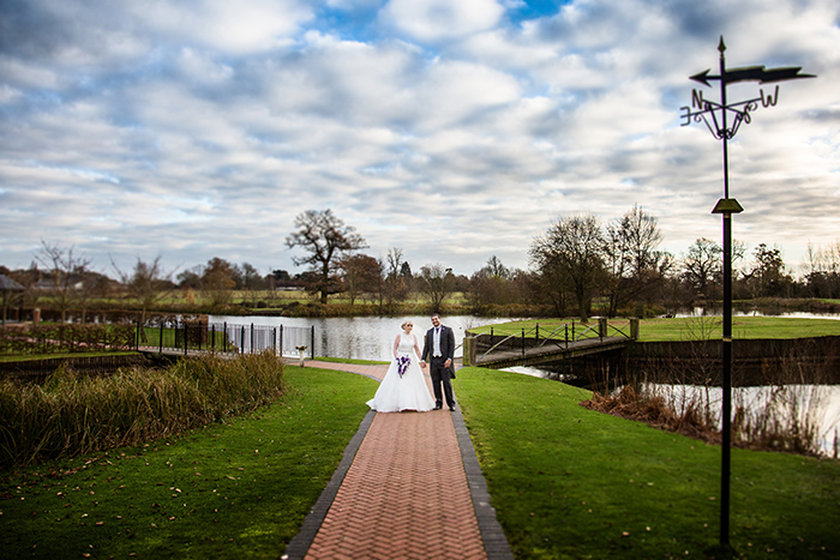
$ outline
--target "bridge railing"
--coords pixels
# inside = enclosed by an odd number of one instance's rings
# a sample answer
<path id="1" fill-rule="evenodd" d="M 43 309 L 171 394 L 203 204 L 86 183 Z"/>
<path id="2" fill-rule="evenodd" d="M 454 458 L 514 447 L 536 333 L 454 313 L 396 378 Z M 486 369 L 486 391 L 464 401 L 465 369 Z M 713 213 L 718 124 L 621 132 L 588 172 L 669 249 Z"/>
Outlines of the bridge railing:
<path id="1" fill-rule="evenodd" d="M 626 326 L 621 327 L 611 323 L 605 317 L 599 317 L 596 322 L 588 325 L 571 321 L 562 323 L 546 334 L 546 328 L 541 329 L 538 322 L 532 327 L 506 336 L 494 334 L 492 325 L 489 333 L 468 336 L 464 338 L 464 365 L 477 365 L 490 354 L 496 352 L 517 352 L 524 356 L 528 349 L 551 345 L 563 349 L 568 349 L 569 345 L 585 339 L 598 338 L 602 340 L 610 335 L 633 339 L 638 339 L 638 319 L 632 317 Z"/>

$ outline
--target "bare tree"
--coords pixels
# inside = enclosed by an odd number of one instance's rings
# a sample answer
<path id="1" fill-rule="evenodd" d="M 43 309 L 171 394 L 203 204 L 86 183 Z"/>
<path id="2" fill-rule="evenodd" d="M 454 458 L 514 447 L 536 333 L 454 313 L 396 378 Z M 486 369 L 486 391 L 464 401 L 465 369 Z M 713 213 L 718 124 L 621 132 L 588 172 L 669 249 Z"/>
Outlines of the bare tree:
<path id="1" fill-rule="evenodd" d="M 490 304 L 502 304 L 512 302 L 515 298 L 513 283 L 514 272 L 502 264 L 498 257 L 494 255 L 487 261 L 486 265 L 472 275 L 467 293 L 468 297 L 475 308 L 481 309 Z"/>
<path id="2" fill-rule="evenodd" d="M 448 295 L 452 293 L 454 284 L 454 276 L 451 268 L 446 268 L 442 265 L 438 263 L 433 265 L 426 265 L 420 268 L 420 284 L 422 290 L 429 300 L 433 311 L 440 312 L 443 302 Z"/>
<path id="3" fill-rule="evenodd" d="M 488 260 L 485 266 L 480 271 L 492 277 L 506 280 L 511 278 L 512 274 L 511 270 L 505 266 L 497 256 L 493 255 Z"/>
<path id="4" fill-rule="evenodd" d="M 770 248 L 764 243 L 759 243 L 754 252 L 755 263 L 749 271 L 744 274 L 743 282 L 747 285 L 752 297 L 765 297 L 784 296 L 791 286 L 793 282 L 792 278 L 785 272 L 786 268 L 779 247 Z"/>
<path id="5" fill-rule="evenodd" d="M 686 256 L 683 260 L 683 276 L 689 285 L 693 288 L 694 292 L 708 298 L 712 295 L 712 291 L 719 283 L 722 273 L 722 248 L 718 243 L 706 238 L 699 238 L 689 248 Z"/>
<path id="6" fill-rule="evenodd" d="M 603 250 L 603 236 L 597 219 L 592 215 L 570 217 L 561 219 L 550 228 L 545 236 L 535 239 L 530 250 L 531 261 L 551 285 L 553 290 L 569 290 L 573 295 L 578 309 L 578 314 L 583 321 L 588 320 L 592 299 L 597 292 L 604 276 Z"/>
<path id="7" fill-rule="evenodd" d="M 385 298 L 389 306 L 396 301 L 402 301 L 406 299 L 410 291 L 410 287 L 408 283 L 409 278 L 403 273 L 406 263 L 403 259 L 403 250 L 396 247 L 391 247 L 388 252 L 386 258 L 384 285 L 385 291 Z"/>
<path id="8" fill-rule="evenodd" d="M 619 307 L 634 299 L 641 298 L 657 286 L 661 286 L 665 275 L 672 266 L 672 258 L 668 253 L 656 250 L 662 239 L 656 219 L 637 206 L 635 206 L 621 218 L 607 227 L 604 248 L 604 259 L 608 274 L 607 286 L 609 293 L 609 315 L 614 317 Z"/>
<path id="9" fill-rule="evenodd" d="M 149 264 L 138 257 L 133 270 L 129 273 L 124 272 L 112 261 L 112 265 L 122 283 L 128 291 L 129 295 L 141 303 L 141 324 L 145 324 L 148 311 L 165 296 L 171 283 L 172 272 L 164 273 L 161 264 L 161 256 L 159 255 Z"/>
<path id="10" fill-rule="evenodd" d="M 338 274 L 338 261 L 343 255 L 367 247 L 365 240 L 355 232 L 355 228 L 345 225 L 343 221 L 334 215 L 331 210 L 321 211 L 309 210 L 297 216 L 294 224 L 297 230 L 286 238 L 286 243 L 289 248 L 301 247 L 309 253 L 306 257 L 292 258 L 296 265 L 309 265 L 317 280 L 312 290 L 320 293 L 320 303 L 326 303 L 329 295 L 338 291 L 340 284 Z"/>
<path id="11" fill-rule="evenodd" d="M 211 305 L 215 308 L 223 306 L 229 303 L 232 297 L 232 290 L 235 286 L 234 275 L 234 269 L 230 262 L 214 256 L 207 264 L 201 277 L 201 290 L 209 297 Z"/>
<path id="12" fill-rule="evenodd" d="M 346 292 L 350 299 L 351 306 L 354 303 L 356 298 L 365 293 L 374 294 L 378 291 L 381 271 L 378 261 L 373 256 L 358 254 L 354 254 L 343 258 L 339 263 L 343 273 L 343 284 Z"/>
<path id="13" fill-rule="evenodd" d="M 62 322 L 66 322 L 68 310 L 73 307 L 82 291 L 84 282 L 84 273 L 88 270 L 91 260 L 75 255 L 73 247 L 65 248 L 55 245 L 51 245 L 42 240 L 42 247 L 35 258 L 48 269 L 49 285 L 48 289 L 54 303 L 60 312 Z"/>
<path id="14" fill-rule="evenodd" d="M 808 271 L 806 275 L 808 290 L 812 297 L 835 298 L 840 294 L 840 241 L 836 241 L 820 248 L 815 248 L 809 242 L 808 251 Z"/>

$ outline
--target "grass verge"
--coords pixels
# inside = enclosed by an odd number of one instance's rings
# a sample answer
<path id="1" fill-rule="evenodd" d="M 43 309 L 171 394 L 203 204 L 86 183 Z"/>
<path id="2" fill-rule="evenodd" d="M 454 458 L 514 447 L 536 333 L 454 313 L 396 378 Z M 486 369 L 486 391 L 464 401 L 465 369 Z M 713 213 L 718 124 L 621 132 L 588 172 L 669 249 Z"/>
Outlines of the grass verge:
<path id="1" fill-rule="evenodd" d="M 141 448 L 128 448 L 4 473 L 0 490 L 0 558 L 80 558 L 87 554 L 94 558 L 125 558 L 132 554 L 139 558 L 278 558 L 332 475 L 347 444 L 368 410 L 364 403 L 375 392 L 376 382 L 365 377 L 317 369 L 286 366 L 284 373 L 287 389 L 282 401 L 226 423 L 216 423 L 177 438 L 160 440 Z"/>
<path id="2" fill-rule="evenodd" d="M 342 358 L 320 357 L 316 357 L 316 361 L 319 361 L 333 363 L 340 363 L 360 365 L 377 365 L 388 364 L 391 362 L 385 361 L 374 360 L 352 359 Z"/>
<path id="3" fill-rule="evenodd" d="M 591 393 L 553 381 L 516 374 L 475 368 L 459 369 L 456 390 L 496 511 L 517 559 L 596 558 L 703 558 L 718 541 L 719 520 L 720 448 L 639 423 L 588 410 L 578 405 Z M 840 548 L 840 507 L 840 462 L 785 454 L 732 449 L 731 542 L 742 558 L 836 558 Z"/>

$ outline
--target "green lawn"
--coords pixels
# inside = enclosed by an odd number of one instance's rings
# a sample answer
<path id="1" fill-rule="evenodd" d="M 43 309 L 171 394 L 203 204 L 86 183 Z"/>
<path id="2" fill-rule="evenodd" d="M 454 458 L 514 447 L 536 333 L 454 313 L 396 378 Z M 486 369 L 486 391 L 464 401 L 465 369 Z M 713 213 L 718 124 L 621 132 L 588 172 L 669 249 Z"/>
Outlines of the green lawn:
<path id="1" fill-rule="evenodd" d="M 589 392 L 556 382 L 512 373 L 473 368 L 459 370 L 456 391 L 500 521 L 517 559 L 592 558 L 647 558 L 704 557 L 704 551 L 718 542 L 720 449 L 692 439 L 654 429 L 642 424 L 595 412 L 577 405 Z M 735 449 L 732 455 L 732 543 L 743 558 L 836 558 L 840 552 L 840 461 Z"/>
<path id="2" fill-rule="evenodd" d="M 834 335 L 840 335 L 840 320 L 779 317 L 766 317 L 738 316 L 733 318 L 733 334 L 735 338 L 749 339 L 764 338 L 795 338 Z M 677 341 L 704 338 L 720 339 L 722 332 L 722 318 L 718 316 L 707 317 L 640 319 L 640 341 Z M 573 319 L 536 319 L 492 325 L 494 334 L 501 335 L 520 334 L 524 328 L 527 335 L 532 337 L 535 325 L 539 325 L 540 335 L 544 337 L 565 324 L 571 325 Z M 616 328 L 629 335 L 628 319 L 609 319 L 608 335 L 616 335 Z M 581 324 L 579 319 L 575 319 L 575 334 L 580 335 L 588 326 L 597 329 L 597 321 L 593 319 L 586 325 Z M 471 329 L 472 333 L 481 334 L 490 333 L 490 326 Z M 563 338 L 565 330 L 556 331 L 552 338 Z M 591 330 L 588 336 L 596 336 Z"/>
<path id="3" fill-rule="evenodd" d="M 3 474 L 0 495 L 0 558 L 109 558 L 170 558 L 278 558 L 328 481 L 368 408 L 363 404 L 375 392 L 376 382 L 363 376 L 308 368 L 286 367 L 286 380 L 291 390 L 282 401 L 242 418 L 138 449 L 124 449 Z M 633 422 L 590 411 L 577 404 L 590 393 L 561 383 L 512 373 L 464 367 L 459 373 L 455 388 L 499 518 L 518 559 L 581 558 L 704 558 L 704 551 L 718 541 L 720 448 Z M 840 549 L 840 461 L 735 449 L 732 460 L 732 542 L 743 558 L 836 558 Z"/>
<path id="4" fill-rule="evenodd" d="M 376 382 L 360 375 L 286 366 L 285 377 L 291 389 L 281 402 L 226 424 L 215 424 L 187 435 L 136 449 L 123 449 L 76 460 L 51 463 L 13 473 L 3 473 L 0 495 L 0 558 L 81 558 L 87 552 L 95 558 L 127 558 L 132 552 L 139 558 L 278 558 L 286 543 L 297 533 L 304 518 L 337 467 L 343 451 L 368 409 L 364 404 L 376 389 Z"/>
<path id="5" fill-rule="evenodd" d="M 735 338 L 748 339 L 771 338 L 797 338 L 833 335 L 840 335 L 840 320 L 780 317 L 735 316 L 733 320 L 733 334 Z M 640 327 L 640 340 L 645 341 L 670 340 L 690 340 L 694 333 L 707 332 L 712 335 L 711 338 L 720 338 L 722 334 L 722 317 L 707 317 L 700 318 L 658 319 L 642 320 Z"/>
<path id="6" fill-rule="evenodd" d="M 360 365 L 380 365 L 389 364 L 389 361 L 372 360 L 358 359 L 340 358 L 324 357 L 321 356 L 314 358 L 318 361 L 337 363 L 351 364 Z"/>

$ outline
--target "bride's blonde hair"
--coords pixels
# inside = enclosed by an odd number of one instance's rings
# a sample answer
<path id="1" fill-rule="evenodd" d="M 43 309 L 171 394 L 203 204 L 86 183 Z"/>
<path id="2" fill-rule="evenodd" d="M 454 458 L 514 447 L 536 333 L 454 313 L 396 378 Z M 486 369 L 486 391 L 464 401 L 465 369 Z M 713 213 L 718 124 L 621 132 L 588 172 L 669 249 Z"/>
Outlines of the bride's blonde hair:
<path id="1" fill-rule="evenodd" d="M 412 321 L 408 320 L 406 320 L 401 324 L 401 328 L 404 330 L 406 326 L 407 326 L 411 325 L 413 328 L 413 324 Z"/>

